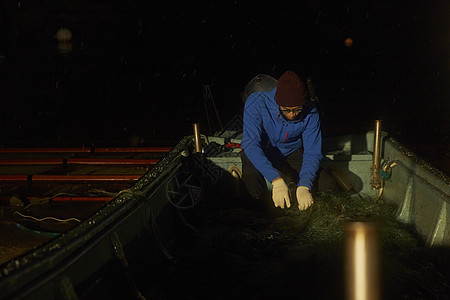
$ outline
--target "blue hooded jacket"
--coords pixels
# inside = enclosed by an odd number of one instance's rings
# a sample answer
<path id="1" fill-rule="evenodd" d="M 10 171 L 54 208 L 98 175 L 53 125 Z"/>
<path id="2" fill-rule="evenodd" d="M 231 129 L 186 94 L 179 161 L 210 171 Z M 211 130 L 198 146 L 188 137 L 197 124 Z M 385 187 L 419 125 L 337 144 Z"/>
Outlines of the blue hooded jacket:
<path id="1" fill-rule="evenodd" d="M 272 166 L 272 164 L 267 157 L 268 146 L 276 147 L 285 157 L 303 147 L 303 162 L 297 186 L 305 186 L 311 189 L 311 187 L 316 175 L 322 155 L 321 150 L 321 136 L 319 112 L 315 104 L 311 101 L 307 101 L 299 117 L 291 121 L 286 120 L 281 114 L 279 107 L 274 99 L 276 88 L 268 92 L 255 92 L 250 95 L 245 103 L 243 120 L 244 126 L 242 146 L 247 156 L 253 164 L 267 180 L 271 182 L 278 177 L 280 177 L 280 172 Z"/>

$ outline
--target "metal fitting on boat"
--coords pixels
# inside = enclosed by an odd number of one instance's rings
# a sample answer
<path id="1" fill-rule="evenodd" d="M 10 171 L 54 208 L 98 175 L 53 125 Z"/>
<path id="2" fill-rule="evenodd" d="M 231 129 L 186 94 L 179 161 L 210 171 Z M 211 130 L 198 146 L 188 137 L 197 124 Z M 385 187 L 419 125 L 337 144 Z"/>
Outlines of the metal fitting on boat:
<path id="1" fill-rule="evenodd" d="M 373 153 L 373 163 L 371 168 L 372 172 L 371 179 L 371 183 L 372 189 L 380 189 L 382 186 L 382 181 L 381 177 L 379 173 L 380 169 L 381 146 L 381 120 L 375 120 L 374 144 Z"/>
<path id="2" fill-rule="evenodd" d="M 380 299 L 379 274 L 379 252 L 378 231 L 376 225 L 371 223 L 355 222 L 346 225 L 345 260 L 345 268 L 346 300 L 376 300 Z"/>
<path id="3" fill-rule="evenodd" d="M 228 170 L 232 177 L 230 193 L 233 198 L 238 198 L 240 195 L 240 182 L 242 179 L 242 171 L 238 166 L 234 165 L 233 165 Z"/>
<path id="4" fill-rule="evenodd" d="M 202 152 L 201 142 L 200 131 L 200 127 L 199 123 L 194 123 L 193 126 L 194 136 L 195 148 L 195 152 L 198 153 Z"/>

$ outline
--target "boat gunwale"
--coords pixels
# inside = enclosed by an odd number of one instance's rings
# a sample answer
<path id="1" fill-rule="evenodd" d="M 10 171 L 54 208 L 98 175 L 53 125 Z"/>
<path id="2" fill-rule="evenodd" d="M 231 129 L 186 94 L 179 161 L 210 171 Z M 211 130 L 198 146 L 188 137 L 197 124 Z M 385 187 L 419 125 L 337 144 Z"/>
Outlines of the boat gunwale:
<path id="1" fill-rule="evenodd" d="M 404 167 L 412 171 L 416 175 L 423 179 L 426 183 L 439 190 L 445 195 L 449 198 L 447 202 L 450 201 L 450 177 L 445 174 L 445 173 L 424 160 L 415 154 L 413 151 L 399 143 L 395 138 L 391 137 L 385 142 L 390 142 L 395 149 L 407 160 L 408 164 L 402 163 Z M 425 177 L 430 177 L 434 178 L 439 182 L 440 180 L 443 184 L 441 187 L 435 184 L 426 179 Z M 420 174 L 419 171 L 423 171 L 425 173 Z M 411 166 L 416 165 L 416 168 Z M 448 192 L 445 191 L 447 188 Z"/>

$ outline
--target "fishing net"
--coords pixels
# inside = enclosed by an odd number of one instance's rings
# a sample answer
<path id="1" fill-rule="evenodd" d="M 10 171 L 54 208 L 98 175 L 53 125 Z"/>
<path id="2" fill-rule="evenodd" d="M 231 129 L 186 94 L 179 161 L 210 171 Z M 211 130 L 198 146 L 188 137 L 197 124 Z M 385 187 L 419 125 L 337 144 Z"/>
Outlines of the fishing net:
<path id="1" fill-rule="evenodd" d="M 173 265 L 142 274 L 143 286 L 148 295 L 162 299 L 273 299 L 282 297 L 286 299 L 344 299 L 344 263 L 343 258 L 345 235 L 344 225 L 349 222 L 372 222 L 377 225 L 380 244 L 381 287 L 383 299 L 448 299 L 450 293 L 449 274 L 444 271 L 448 263 L 448 248 L 437 254 L 435 250 L 425 247 L 413 228 L 395 221 L 396 206 L 375 202 L 371 199 L 345 193 L 325 192 L 315 198 L 314 206 L 306 211 L 299 211 L 294 208 L 283 210 L 279 209 L 251 210 L 239 207 L 215 209 L 208 207 L 200 207 L 185 215 L 195 230 L 177 241 L 172 250 L 178 262 Z"/>

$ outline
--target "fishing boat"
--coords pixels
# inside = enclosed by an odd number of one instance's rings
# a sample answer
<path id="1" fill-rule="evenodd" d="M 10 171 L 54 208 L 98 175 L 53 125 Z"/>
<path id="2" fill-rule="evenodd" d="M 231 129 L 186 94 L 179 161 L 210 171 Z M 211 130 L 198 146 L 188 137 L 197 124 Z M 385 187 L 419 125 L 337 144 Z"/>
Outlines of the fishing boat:
<path id="1" fill-rule="evenodd" d="M 38 299 L 118 297 L 130 296 L 140 298 L 183 299 L 269 299 L 280 296 L 292 299 L 303 295 L 309 299 L 344 299 L 344 260 L 345 223 L 359 223 L 388 224 L 396 230 L 389 232 L 380 228 L 381 259 L 380 294 L 392 299 L 407 295 L 414 297 L 436 295 L 449 296 L 449 274 L 429 265 L 418 265 L 422 260 L 436 266 L 447 266 L 450 243 L 450 180 L 446 175 L 422 160 L 383 131 L 379 121 L 372 132 L 334 137 L 324 140 L 324 156 L 320 169 L 322 178 L 328 178 L 328 188 L 313 195 L 316 199 L 313 208 L 300 212 L 294 208 L 262 210 L 246 207 L 242 196 L 240 145 L 242 134 L 242 117 L 238 114 L 224 129 L 213 136 L 202 135 L 198 125 L 194 125 L 194 134 L 185 137 L 132 185 L 117 192 L 113 198 L 68 230 L 56 235 L 38 247 L 0 265 L 0 299 Z M 332 218 L 315 225 L 315 219 L 325 211 Z M 411 270 L 398 273 L 392 269 L 410 264 Z M 314 240 L 313 235 L 320 231 L 328 238 Z M 255 77 L 259 85 L 270 77 Z M 419 276 L 427 276 L 425 282 L 418 283 Z M 105 271 L 112 277 L 102 281 Z M 402 256 L 393 262 L 394 255 Z M 387 209 L 387 217 L 381 215 Z"/>

